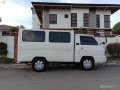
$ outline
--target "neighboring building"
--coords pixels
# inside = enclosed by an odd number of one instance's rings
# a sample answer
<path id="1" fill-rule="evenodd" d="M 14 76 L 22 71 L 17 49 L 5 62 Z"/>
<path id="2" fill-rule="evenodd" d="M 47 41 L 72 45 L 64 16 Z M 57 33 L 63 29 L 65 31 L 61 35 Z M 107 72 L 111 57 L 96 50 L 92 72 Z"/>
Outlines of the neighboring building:
<path id="1" fill-rule="evenodd" d="M 33 28 L 37 28 L 35 29 L 42 28 L 52 28 L 67 29 L 71 28 L 77 30 L 94 30 L 95 32 L 97 31 L 98 33 L 106 31 L 111 31 L 110 22 L 110 15 L 114 13 L 115 12 L 120 9 L 120 5 L 116 4 L 87 4 L 69 3 L 59 3 L 41 2 L 32 2 L 33 8 L 32 7 L 33 23 Z"/>
<path id="2" fill-rule="evenodd" d="M 8 54 L 7 57 L 12 58 L 16 58 L 17 56 L 17 49 L 18 43 L 17 42 L 18 38 L 17 34 L 18 30 L 17 32 L 18 27 L 11 26 L 7 25 L 0 25 L 0 42 L 5 42 L 7 45 Z"/>
<path id="3" fill-rule="evenodd" d="M 15 36 L 13 35 L 14 33 L 14 29 L 15 31 L 17 27 L 6 25 L 0 25 L 0 35 L 3 36 Z"/>

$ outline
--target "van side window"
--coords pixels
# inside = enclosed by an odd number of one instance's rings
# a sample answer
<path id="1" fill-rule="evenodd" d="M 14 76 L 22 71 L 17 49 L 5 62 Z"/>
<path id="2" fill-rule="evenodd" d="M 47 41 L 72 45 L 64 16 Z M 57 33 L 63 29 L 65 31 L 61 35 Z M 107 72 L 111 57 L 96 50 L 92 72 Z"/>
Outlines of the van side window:
<path id="1" fill-rule="evenodd" d="M 30 31 L 24 30 L 22 34 L 22 40 L 28 42 L 44 42 L 45 40 L 45 32 L 43 31 Z"/>
<path id="2" fill-rule="evenodd" d="M 58 42 L 63 43 L 70 43 L 70 33 L 68 32 L 49 32 L 49 42 L 53 42 L 60 43 Z"/>
<path id="3" fill-rule="evenodd" d="M 80 36 L 80 39 L 81 45 L 98 45 L 98 42 L 91 36 Z"/>

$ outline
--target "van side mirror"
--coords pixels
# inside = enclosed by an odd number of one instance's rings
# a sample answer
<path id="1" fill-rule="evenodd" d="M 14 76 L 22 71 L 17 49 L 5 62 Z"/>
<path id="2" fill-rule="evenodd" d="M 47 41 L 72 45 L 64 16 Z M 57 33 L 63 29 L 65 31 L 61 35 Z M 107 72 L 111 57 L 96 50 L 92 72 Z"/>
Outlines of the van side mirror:
<path id="1" fill-rule="evenodd" d="M 99 44 L 101 45 L 105 45 L 107 43 L 103 42 L 101 43 Z"/>

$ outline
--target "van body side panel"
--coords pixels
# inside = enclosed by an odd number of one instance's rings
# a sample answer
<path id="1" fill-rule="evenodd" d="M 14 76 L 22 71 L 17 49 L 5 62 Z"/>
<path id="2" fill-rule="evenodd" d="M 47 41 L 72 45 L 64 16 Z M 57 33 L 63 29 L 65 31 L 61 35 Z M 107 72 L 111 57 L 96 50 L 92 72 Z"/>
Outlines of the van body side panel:
<path id="1" fill-rule="evenodd" d="M 24 31 L 20 31 L 19 36 L 18 57 L 18 62 L 31 62 L 34 57 L 44 57 L 46 58 L 48 62 L 73 62 L 73 53 L 74 47 L 73 49 L 74 43 L 74 32 L 72 31 L 68 31 L 66 32 L 70 32 L 71 37 L 70 38 L 70 43 L 57 43 L 49 42 L 49 31 L 46 30 L 45 33 L 45 42 L 28 42 L 22 41 L 22 32 Z M 60 32 L 62 32 L 61 30 Z M 65 32 L 64 30 L 63 32 Z M 57 31 L 58 33 L 58 30 Z"/>
<path id="2" fill-rule="evenodd" d="M 94 58 L 95 62 L 95 64 L 103 63 L 107 62 L 106 61 L 105 51 L 103 47 L 99 45 L 82 45 L 80 39 L 81 34 L 74 34 L 74 31 L 68 30 L 69 31 L 63 30 L 27 30 L 30 31 L 44 31 L 45 33 L 45 41 L 43 42 L 30 42 L 26 41 L 28 42 L 22 40 L 23 36 L 23 34 L 22 36 L 24 30 L 19 30 L 18 43 L 18 62 L 30 62 L 32 61 L 34 57 L 44 57 L 46 58 L 48 62 L 77 62 L 79 63 L 82 57 L 86 56 L 90 56 Z M 70 42 L 65 43 L 63 42 L 50 42 L 49 35 L 51 31 L 56 32 L 69 32 L 70 34 Z M 84 36 L 91 36 L 89 35 L 81 35 Z"/>
<path id="3" fill-rule="evenodd" d="M 79 63 L 81 59 L 80 53 L 81 55 L 80 50 L 80 42 L 79 35 L 75 35 L 75 62 L 78 62 Z"/>
<path id="4" fill-rule="evenodd" d="M 89 56 L 94 58 L 95 62 L 95 64 L 99 64 L 107 62 L 106 61 L 105 50 L 102 46 L 98 44 L 99 45 L 81 45 L 80 38 L 81 35 L 77 34 L 76 37 L 75 41 L 76 39 L 76 43 L 79 43 L 79 45 L 74 46 L 76 47 L 75 50 L 75 58 L 76 62 L 80 62 L 81 58 L 84 57 L 88 56 L 89 58 Z M 84 36 L 83 34 L 82 36 Z"/>
<path id="5" fill-rule="evenodd" d="M 73 49 L 74 41 L 74 36 L 73 38 L 74 34 L 73 32 L 70 32 L 71 37 L 70 38 L 70 43 L 63 43 L 49 42 L 49 40 L 45 43 L 49 46 L 46 47 L 47 52 L 47 56 L 46 56 L 48 61 L 53 62 L 73 62 L 73 57 L 74 47 Z"/>

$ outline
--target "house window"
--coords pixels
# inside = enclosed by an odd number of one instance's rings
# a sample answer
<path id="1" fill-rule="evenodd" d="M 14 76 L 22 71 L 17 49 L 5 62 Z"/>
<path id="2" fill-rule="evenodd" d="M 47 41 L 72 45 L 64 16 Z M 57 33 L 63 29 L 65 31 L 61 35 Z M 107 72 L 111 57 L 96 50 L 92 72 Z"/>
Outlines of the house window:
<path id="1" fill-rule="evenodd" d="M 70 33 L 68 32 L 50 32 L 49 35 L 49 42 L 62 43 L 70 43 Z"/>
<path id="2" fill-rule="evenodd" d="M 57 14 L 50 14 L 49 17 L 49 24 L 57 24 Z"/>
<path id="3" fill-rule="evenodd" d="M 43 31 L 30 31 L 24 30 L 22 36 L 22 40 L 28 42 L 44 42 L 45 40 L 45 32 Z"/>
<path id="4" fill-rule="evenodd" d="M 89 14 L 88 13 L 84 13 L 83 16 L 84 27 L 89 27 Z"/>
<path id="5" fill-rule="evenodd" d="M 106 28 L 110 28 L 110 15 L 104 15 L 104 27 Z"/>
<path id="6" fill-rule="evenodd" d="M 71 27 L 77 27 L 77 13 L 72 13 L 71 16 Z"/>
<path id="7" fill-rule="evenodd" d="M 68 18 L 68 14 L 66 14 L 65 13 L 64 18 Z"/>
<path id="8" fill-rule="evenodd" d="M 12 32 L 8 31 L 2 31 L 1 34 L 2 32 L 2 36 L 12 36 Z"/>
<path id="9" fill-rule="evenodd" d="M 100 15 L 96 15 L 96 28 L 99 28 L 100 26 Z"/>

